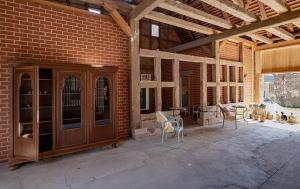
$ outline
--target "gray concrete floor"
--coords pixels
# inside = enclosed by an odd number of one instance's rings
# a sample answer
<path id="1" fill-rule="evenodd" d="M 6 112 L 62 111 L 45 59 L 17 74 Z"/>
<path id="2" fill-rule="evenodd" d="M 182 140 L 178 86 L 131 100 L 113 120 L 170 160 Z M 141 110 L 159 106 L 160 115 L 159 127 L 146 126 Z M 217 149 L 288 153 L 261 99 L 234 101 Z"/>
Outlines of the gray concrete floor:
<path id="1" fill-rule="evenodd" d="M 61 157 L 28 164 L 14 171 L 9 171 L 6 164 L 0 164 L 0 189 L 36 189 L 40 188 L 45 189 L 79 188 L 86 189 L 112 189 L 116 188 L 129 189 L 169 189 L 183 188 L 187 189 L 240 188 L 300 188 L 300 132 L 291 131 L 252 124 L 247 125 L 241 124 L 236 131 L 231 125 L 224 128 L 213 126 L 203 128 L 189 129 L 183 145 L 175 146 L 171 138 L 168 145 L 161 145 L 159 133 L 152 137 L 141 133 L 136 141 L 130 140 L 123 143 L 116 149 L 106 148 Z"/>

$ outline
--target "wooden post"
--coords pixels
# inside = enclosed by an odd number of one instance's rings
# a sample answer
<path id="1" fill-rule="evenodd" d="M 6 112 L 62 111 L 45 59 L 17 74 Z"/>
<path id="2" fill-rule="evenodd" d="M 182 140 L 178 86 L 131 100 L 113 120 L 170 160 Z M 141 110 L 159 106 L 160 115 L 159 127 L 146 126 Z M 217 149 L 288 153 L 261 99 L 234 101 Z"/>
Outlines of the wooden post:
<path id="1" fill-rule="evenodd" d="M 131 137 L 135 139 L 135 129 L 140 127 L 140 85 L 139 87 L 140 79 L 140 66 L 139 45 L 139 23 L 138 21 L 130 20 L 131 32 L 133 36 L 132 37 L 130 41 L 130 68 L 131 66 L 130 75 L 130 80 L 131 84 L 130 93 L 131 103 L 130 110 L 130 119 Z"/>
<path id="2" fill-rule="evenodd" d="M 200 103 L 203 110 L 205 110 L 207 106 L 207 64 L 205 63 L 201 63 L 200 66 Z M 205 123 L 205 113 L 201 113 L 200 118 L 200 125 L 202 125 L 202 127 Z"/>
<path id="3" fill-rule="evenodd" d="M 174 103 L 173 103 L 175 107 L 180 107 L 180 69 L 179 71 L 180 67 L 180 63 L 179 60 L 173 60 L 173 79 L 175 83 L 174 94 Z"/>
<path id="4" fill-rule="evenodd" d="M 218 41 L 216 41 L 214 45 L 214 53 L 216 61 L 215 76 L 216 74 L 216 104 L 220 103 L 221 90 L 220 85 L 220 72 L 221 68 L 220 61 L 220 42 Z"/>
<path id="5" fill-rule="evenodd" d="M 156 101 L 155 99 L 156 105 L 156 111 L 161 111 L 162 109 L 162 91 L 161 74 L 161 58 L 157 58 L 157 56 L 154 60 L 154 65 L 155 71 L 154 76 L 157 83 L 156 92 Z"/>
<path id="6" fill-rule="evenodd" d="M 226 72 L 227 76 L 226 74 L 227 80 L 227 103 L 230 103 L 231 98 L 230 97 L 230 66 L 228 65 L 226 65 L 227 69 L 227 74 Z"/>

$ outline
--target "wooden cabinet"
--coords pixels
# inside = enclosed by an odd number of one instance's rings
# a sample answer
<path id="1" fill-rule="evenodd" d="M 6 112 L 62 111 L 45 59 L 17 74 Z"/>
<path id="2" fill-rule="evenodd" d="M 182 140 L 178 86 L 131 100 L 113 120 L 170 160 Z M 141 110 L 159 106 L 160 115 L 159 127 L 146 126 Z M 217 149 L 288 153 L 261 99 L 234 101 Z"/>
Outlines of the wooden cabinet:
<path id="1" fill-rule="evenodd" d="M 114 145 L 117 143 L 117 130 L 116 89 L 115 76 L 117 69 L 112 67 L 93 68 L 88 66 L 68 66 L 60 65 L 36 66 L 16 66 L 14 69 L 14 88 L 13 139 L 13 153 L 10 162 L 10 166 L 29 161 L 36 161 L 41 158 L 55 156 L 87 149 L 94 147 L 111 144 Z"/>

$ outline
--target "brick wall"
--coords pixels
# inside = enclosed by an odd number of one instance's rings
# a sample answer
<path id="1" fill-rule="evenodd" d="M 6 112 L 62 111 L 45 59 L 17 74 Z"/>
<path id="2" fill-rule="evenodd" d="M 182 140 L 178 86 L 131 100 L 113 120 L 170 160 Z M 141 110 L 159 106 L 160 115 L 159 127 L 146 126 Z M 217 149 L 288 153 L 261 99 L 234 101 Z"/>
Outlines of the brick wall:
<path id="1" fill-rule="evenodd" d="M 80 64 L 90 64 L 113 65 L 118 66 L 119 70 L 117 76 L 118 103 L 117 104 L 119 116 L 119 131 L 120 137 L 124 138 L 128 137 L 129 131 L 129 123 L 128 72 L 128 40 L 126 36 L 110 18 L 106 16 L 98 16 L 73 9 L 63 9 L 58 6 L 53 6 L 46 3 L 41 4 L 23 0 L 0 0 L 0 94 L 0 160 L 7 160 L 8 156 L 9 116 L 9 82 L 9 74 L 8 62 L 12 62 L 16 60 L 25 60 L 33 62 L 61 63 Z"/>

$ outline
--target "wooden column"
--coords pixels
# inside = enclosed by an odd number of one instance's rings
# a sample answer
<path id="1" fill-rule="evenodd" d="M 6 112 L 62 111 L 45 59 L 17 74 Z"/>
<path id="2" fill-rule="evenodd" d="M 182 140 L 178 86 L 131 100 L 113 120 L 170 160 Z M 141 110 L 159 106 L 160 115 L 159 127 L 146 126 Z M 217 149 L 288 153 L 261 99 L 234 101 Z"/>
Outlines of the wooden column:
<path id="1" fill-rule="evenodd" d="M 130 51 L 129 49 L 130 57 L 130 83 L 131 81 L 130 90 L 130 98 L 131 102 L 130 111 L 130 122 L 131 134 L 132 138 L 135 138 L 135 129 L 140 127 L 140 85 L 139 87 L 140 79 L 140 66 L 139 45 L 139 23 L 138 21 L 130 20 L 130 24 L 132 36 L 130 42 Z"/>
<path id="2" fill-rule="evenodd" d="M 255 88 L 254 94 L 255 98 L 255 102 L 258 103 L 260 103 L 262 99 L 261 98 L 261 74 L 262 70 L 261 59 L 261 53 L 259 52 L 255 52 L 255 84 L 254 82 Z"/>
<path id="3" fill-rule="evenodd" d="M 180 67 L 180 63 L 179 60 L 173 60 L 173 80 L 175 84 L 174 93 L 174 101 L 173 103 L 174 107 L 180 107 L 180 69 L 179 71 Z"/>
<path id="4" fill-rule="evenodd" d="M 154 67 L 155 71 L 154 76 L 157 83 L 156 91 L 155 95 L 156 95 L 155 101 L 156 105 L 156 111 L 161 111 L 162 109 L 162 91 L 161 74 L 161 58 L 156 58 L 158 57 L 154 58 Z"/>
<path id="5" fill-rule="evenodd" d="M 205 63 L 201 63 L 200 66 L 200 101 L 202 109 L 205 110 L 207 107 L 207 64 Z M 200 118 L 200 125 L 202 125 L 202 127 L 205 123 L 205 114 L 203 113 L 201 113 Z"/>
<path id="6" fill-rule="evenodd" d="M 220 72 L 221 68 L 220 61 L 220 42 L 218 41 L 216 41 L 214 45 L 214 53 L 216 61 L 216 66 L 215 70 L 216 78 L 216 102 L 217 104 L 220 103 L 221 90 L 220 83 Z"/>
<path id="7" fill-rule="evenodd" d="M 230 103 L 230 69 L 229 71 L 230 67 L 231 66 L 226 65 L 227 69 L 227 74 L 226 72 L 227 76 L 226 74 L 227 80 L 227 103 Z"/>

